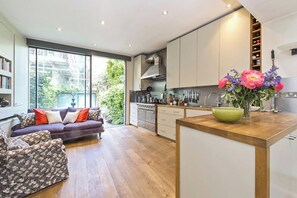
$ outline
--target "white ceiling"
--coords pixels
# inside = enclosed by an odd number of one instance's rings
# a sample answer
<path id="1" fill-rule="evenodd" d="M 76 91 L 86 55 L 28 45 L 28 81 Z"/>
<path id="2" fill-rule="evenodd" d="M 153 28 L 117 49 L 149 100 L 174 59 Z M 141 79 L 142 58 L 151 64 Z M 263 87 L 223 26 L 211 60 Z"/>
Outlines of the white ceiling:
<path id="1" fill-rule="evenodd" d="M 297 0 L 238 0 L 242 5 L 262 23 L 268 22 L 272 20 L 289 14 L 297 11 Z"/>
<path id="2" fill-rule="evenodd" d="M 171 40 L 212 20 L 231 11 L 222 0 L 120 0 L 50 0 L 46 1 L 40 0 L 0 0 L 0 12 L 24 35 L 28 38 L 36 39 L 80 47 L 121 54 L 126 55 L 135 55 L 141 53 L 148 53 L 166 47 L 166 43 Z M 162 15 L 163 10 L 168 10 L 168 15 Z M 62 32 L 57 31 L 58 26 L 63 28 Z M 100 24 L 101 19 L 105 21 L 105 25 Z M 128 47 L 131 42 L 132 47 Z"/>

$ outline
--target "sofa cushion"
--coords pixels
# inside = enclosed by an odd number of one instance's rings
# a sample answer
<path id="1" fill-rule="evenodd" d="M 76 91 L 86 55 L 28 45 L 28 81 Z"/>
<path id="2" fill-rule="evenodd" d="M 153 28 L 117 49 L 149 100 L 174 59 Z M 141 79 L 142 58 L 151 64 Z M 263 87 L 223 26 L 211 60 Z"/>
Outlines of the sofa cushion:
<path id="1" fill-rule="evenodd" d="M 60 112 L 58 111 L 45 111 L 48 121 L 49 124 L 58 123 L 62 123 L 62 118 L 61 120 Z"/>
<path id="2" fill-rule="evenodd" d="M 90 120 L 86 120 L 88 121 L 82 122 L 70 123 L 65 125 L 64 129 L 65 131 L 78 130 L 89 129 L 94 128 L 98 128 L 102 126 L 102 123 L 98 121 Z"/>
<path id="3" fill-rule="evenodd" d="M 63 132 L 64 130 L 64 125 L 61 123 L 54 123 L 56 124 L 51 124 L 37 125 L 31 126 L 24 128 L 16 130 L 12 132 L 12 136 L 17 136 L 26 134 L 43 130 L 47 130 L 51 132 L 52 133 L 56 133 Z"/>
<path id="4" fill-rule="evenodd" d="M 79 114 L 75 122 L 83 122 L 87 121 L 87 117 L 89 112 L 89 108 L 86 108 L 81 110 L 80 109 Z"/>
<path id="5" fill-rule="evenodd" d="M 35 118 L 36 124 L 37 125 L 47 124 L 48 122 L 47 116 L 46 115 L 45 110 L 39 109 L 34 109 L 35 114 Z"/>
<path id="6" fill-rule="evenodd" d="M 16 114 L 16 115 L 18 118 L 20 122 L 20 127 L 23 128 L 30 126 L 35 125 L 35 113 L 29 113 L 25 114 L 24 113 L 20 114 Z"/>
<path id="7" fill-rule="evenodd" d="M 68 108 L 53 108 L 52 111 L 59 111 L 60 113 L 61 119 L 64 120 L 64 118 L 65 118 L 68 111 Z"/>
<path id="8" fill-rule="evenodd" d="M 98 120 L 100 114 L 100 110 L 89 110 L 89 114 L 88 115 L 87 120 Z"/>

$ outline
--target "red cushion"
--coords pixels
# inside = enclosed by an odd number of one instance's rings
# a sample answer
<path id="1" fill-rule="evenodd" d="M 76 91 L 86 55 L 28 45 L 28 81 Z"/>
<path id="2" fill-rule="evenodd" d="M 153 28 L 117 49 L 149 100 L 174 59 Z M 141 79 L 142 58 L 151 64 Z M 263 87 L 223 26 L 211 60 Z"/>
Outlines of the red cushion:
<path id="1" fill-rule="evenodd" d="M 87 117 L 89 112 L 89 108 L 85 108 L 85 109 L 80 110 L 79 114 L 75 122 L 83 122 L 87 121 Z"/>
<path id="2" fill-rule="evenodd" d="M 47 124 L 48 122 L 47 116 L 46 115 L 45 110 L 35 109 L 34 108 L 36 123 L 36 125 Z"/>

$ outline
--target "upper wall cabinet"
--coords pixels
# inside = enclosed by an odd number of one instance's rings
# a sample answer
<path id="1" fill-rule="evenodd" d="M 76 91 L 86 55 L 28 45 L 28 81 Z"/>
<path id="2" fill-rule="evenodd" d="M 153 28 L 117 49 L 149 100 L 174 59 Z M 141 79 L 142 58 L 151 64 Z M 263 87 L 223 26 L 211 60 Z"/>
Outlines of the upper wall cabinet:
<path id="1" fill-rule="evenodd" d="M 13 60 L 13 52 L 14 38 L 14 34 L 8 29 L 7 29 L 5 25 L 4 25 L 0 22 L 0 55 L 8 59 Z"/>
<path id="2" fill-rule="evenodd" d="M 231 69 L 235 69 L 239 71 L 246 70 L 244 69 L 249 69 L 250 61 L 249 59 L 250 55 L 250 13 L 245 9 L 243 8 L 226 16 L 220 19 L 220 78 L 224 77 Z"/>
<path id="3" fill-rule="evenodd" d="M 198 45 L 197 56 L 197 86 L 202 86 L 217 85 L 219 76 L 219 57 L 220 53 L 219 49 L 220 37 L 220 25 L 219 21 L 215 21 L 199 29 L 198 30 L 198 42 L 197 47 Z"/>
<path id="4" fill-rule="evenodd" d="M 177 39 L 167 44 L 167 68 L 166 72 L 167 72 L 166 76 L 167 84 L 167 88 L 178 88 L 179 86 L 180 78 L 179 73 L 180 75 L 180 39 Z"/>
<path id="5" fill-rule="evenodd" d="M 145 90 L 149 84 L 149 80 L 141 80 L 141 76 L 145 73 L 144 72 L 151 66 L 145 62 L 146 55 L 140 55 L 134 58 L 134 65 L 133 63 L 134 69 L 134 73 L 133 90 L 136 91 Z"/>
<path id="6" fill-rule="evenodd" d="M 182 37 L 181 36 L 180 53 L 180 87 L 188 87 L 195 86 L 197 77 L 196 78 L 197 60 L 197 31 L 194 31 L 190 33 Z"/>

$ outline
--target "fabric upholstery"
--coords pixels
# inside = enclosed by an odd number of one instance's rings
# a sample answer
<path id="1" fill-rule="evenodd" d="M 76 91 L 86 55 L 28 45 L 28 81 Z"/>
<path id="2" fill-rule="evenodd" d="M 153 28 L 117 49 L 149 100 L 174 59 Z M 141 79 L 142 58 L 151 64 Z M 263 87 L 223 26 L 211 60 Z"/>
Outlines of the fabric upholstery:
<path id="1" fill-rule="evenodd" d="M 101 111 L 99 110 L 89 110 L 89 114 L 88 115 L 87 120 L 97 120 L 99 117 Z"/>
<path id="2" fill-rule="evenodd" d="M 72 123 L 74 123 L 76 120 L 79 114 L 79 111 L 75 112 L 67 112 L 67 114 L 64 119 L 63 122 L 63 124 Z"/>
<path id="3" fill-rule="evenodd" d="M 65 131 L 74 130 L 80 130 L 94 128 L 98 128 L 102 126 L 102 123 L 97 121 L 89 120 L 85 122 L 79 122 L 66 124 L 64 128 Z"/>
<path id="4" fill-rule="evenodd" d="M 20 122 L 20 127 L 23 128 L 30 126 L 35 125 L 35 113 L 30 113 L 24 114 L 24 113 L 22 114 L 18 114 L 16 115 L 18 118 Z"/>
<path id="5" fill-rule="evenodd" d="M 66 115 L 68 111 L 68 108 L 53 108 L 52 111 L 59 111 L 60 113 L 61 119 L 64 120 Z"/>
<path id="6" fill-rule="evenodd" d="M 68 178 L 69 174 L 67 166 L 67 157 L 65 151 L 65 147 L 63 144 L 61 139 L 50 140 L 34 144 L 27 148 L 8 151 L 4 149 L 0 149 L 0 197 L 10 198 L 19 197 L 24 197 L 65 179 Z M 38 139 L 47 139 L 51 134 L 48 132 L 39 132 L 36 136 Z M 32 133 L 29 138 L 20 136 L 19 139 L 33 139 L 29 142 L 34 142 L 35 133 Z M 3 139 L 1 135 L 0 140 L 0 148 L 3 143 Z"/>
<path id="7" fill-rule="evenodd" d="M 45 110 L 38 109 L 34 109 L 35 117 L 36 121 L 36 125 L 47 124 L 48 122 L 47 117 L 45 111 Z"/>
<path id="8" fill-rule="evenodd" d="M 22 135 L 30 133 L 39 131 L 46 130 L 50 131 L 51 133 L 62 132 L 63 132 L 64 128 L 64 125 L 61 123 L 54 123 L 56 124 L 52 124 L 36 125 L 32 126 L 21 129 L 20 129 L 13 131 L 12 135 L 13 137 L 15 136 Z"/>
<path id="9" fill-rule="evenodd" d="M 75 122 L 84 122 L 88 119 L 87 118 L 89 112 L 89 108 L 86 108 L 81 110 L 80 109 L 79 114 Z"/>
<path id="10" fill-rule="evenodd" d="M 19 149 L 28 148 L 30 145 L 21 139 L 10 138 L 10 140 L 8 142 L 7 146 L 7 150 L 12 150 Z"/>
<path id="11" fill-rule="evenodd" d="M 60 112 L 58 111 L 45 111 L 47 118 L 49 124 L 58 123 L 62 123 L 62 118 L 61 120 Z"/>

